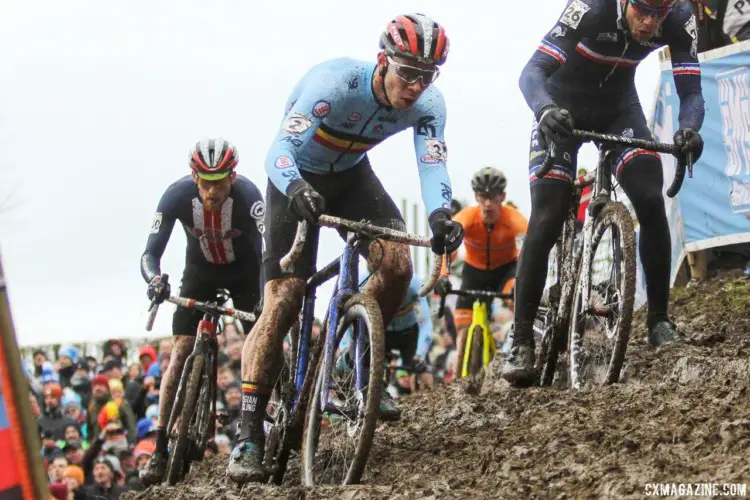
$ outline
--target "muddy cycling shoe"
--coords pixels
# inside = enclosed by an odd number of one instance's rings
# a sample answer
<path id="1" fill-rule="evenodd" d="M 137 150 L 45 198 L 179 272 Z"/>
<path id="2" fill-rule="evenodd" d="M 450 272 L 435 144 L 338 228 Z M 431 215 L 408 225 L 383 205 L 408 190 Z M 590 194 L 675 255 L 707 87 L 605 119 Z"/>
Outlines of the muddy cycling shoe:
<path id="1" fill-rule="evenodd" d="M 534 382 L 535 374 L 534 366 L 535 358 L 535 351 L 533 345 L 523 345 L 517 345 L 512 347 L 503 367 L 502 376 L 508 382 L 515 385 L 528 385 Z"/>
<path id="2" fill-rule="evenodd" d="M 670 321 L 661 321 L 650 327 L 648 333 L 648 340 L 649 344 L 655 347 L 658 347 L 666 343 L 676 341 L 676 325 Z"/>
<path id="3" fill-rule="evenodd" d="M 157 484 L 161 482 L 166 472 L 168 458 L 168 454 L 164 452 L 155 452 L 150 458 L 144 469 L 140 471 L 139 476 L 141 481 L 145 486 L 149 486 Z"/>
<path id="4" fill-rule="evenodd" d="M 231 453 L 227 470 L 227 474 L 232 481 L 239 484 L 244 484 L 250 482 L 263 482 L 265 479 L 265 472 L 262 465 L 263 455 L 263 446 L 249 441 L 244 441 L 237 444 Z"/>
<path id="5" fill-rule="evenodd" d="M 380 412 L 380 419 L 384 421 L 398 421 L 401 417 L 401 411 L 396 402 L 389 392 L 388 392 L 384 386 L 381 393 L 380 406 L 379 404 Z"/>

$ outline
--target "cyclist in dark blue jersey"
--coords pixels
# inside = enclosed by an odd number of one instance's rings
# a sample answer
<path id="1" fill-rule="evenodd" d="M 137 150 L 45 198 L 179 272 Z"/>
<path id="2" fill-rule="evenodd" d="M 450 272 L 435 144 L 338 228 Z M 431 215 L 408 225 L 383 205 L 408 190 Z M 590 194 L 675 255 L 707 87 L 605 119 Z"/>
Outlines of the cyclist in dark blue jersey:
<path id="1" fill-rule="evenodd" d="M 675 87 L 680 98 L 679 129 L 673 138 L 683 154 L 692 152 L 696 161 L 704 147 L 699 131 L 705 116 L 697 51 L 696 21 L 690 3 L 676 0 L 570 0 L 557 23 L 545 36 L 521 74 L 520 87 L 537 120 L 531 134 L 530 171 L 532 210 L 517 273 L 514 345 L 504 367 L 503 377 L 512 382 L 525 382 L 533 377 L 534 349 L 532 327 L 545 282 L 548 255 L 561 230 L 567 211 L 580 143 L 569 139 L 575 123 L 577 128 L 652 140 L 634 85 L 635 68 L 651 52 L 662 45 L 670 47 Z M 620 148 L 615 166 L 617 178 L 634 206 L 641 227 L 639 249 L 646 277 L 648 302 L 648 337 L 651 344 L 658 345 L 675 339 L 675 325 L 668 319 L 668 307 L 671 245 L 662 192 L 663 178 L 660 156 L 642 149 Z M 557 144 L 556 160 L 550 173 L 541 180 L 534 175 L 544 161 L 544 150 L 549 141 Z"/>
<path id="2" fill-rule="evenodd" d="M 185 176 L 169 186 L 159 202 L 141 262 L 141 274 L 148 284 L 148 298 L 161 302 L 170 295 L 170 286 L 161 281 L 160 261 L 176 221 L 181 222 L 187 238 L 186 263 L 181 282 L 180 296 L 203 300 L 214 300 L 218 288 L 229 289 L 235 308 L 253 312 L 260 298 L 262 237 L 265 206 L 260 191 L 251 181 L 235 172 L 238 156 L 236 148 L 224 139 L 208 139 L 197 143 L 190 156 L 191 176 Z M 159 403 L 160 408 L 155 452 L 141 475 L 144 484 L 155 484 L 162 479 L 166 468 L 168 434 L 164 427 L 167 423 L 186 357 L 191 353 L 198 324 L 203 314 L 193 309 L 177 308 L 173 317 L 173 333 L 176 337 L 169 365 L 161 380 Z"/>
<path id="3" fill-rule="evenodd" d="M 264 444 L 262 426 L 265 409 L 278 370 L 283 338 L 298 312 L 306 278 L 310 276 L 315 263 L 313 250 L 318 238 L 317 225 L 308 236 L 304 250 L 291 272 L 281 272 L 279 260 L 290 249 L 300 218 L 315 223 L 322 213 L 358 220 L 366 219 L 377 225 L 404 230 L 405 225 L 401 214 L 371 168 L 367 152 L 385 139 L 403 130 L 412 129 L 423 198 L 433 236 L 433 250 L 439 253 L 456 250 L 462 240 L 462 227 L 451 220 L 452 189 L 446 168 L 447 150 L 444 139 L 446 109 L 442 94 L 433 84 L 447 56 L 449 44 L 444 28 L 425 15 L 412 14 L 397 17 L 387 25 L 380 39 L 381 50 L 375 63 L 346 59 L 336 59 L 313 67 L 294 88 L 286 104 L 280 129 L 270 148 L 266 162 L 268 176 L 264 271 L 267 282 L 264 291 L 264 310 L 245 344 L 242 371 L 243 387 L 242 420 L 238 444 L 231 455 L 228 470 L 229 478 L 238 483 L 263 480 L 261 464 Z M 389 324 L 408 288 L 412 273 L 408 248 L 403 244 L 384 242 L 370 245 L 368 259 L 374 272 L 364 292 L 375 297 L 381 309 L 384 324 Z"/>

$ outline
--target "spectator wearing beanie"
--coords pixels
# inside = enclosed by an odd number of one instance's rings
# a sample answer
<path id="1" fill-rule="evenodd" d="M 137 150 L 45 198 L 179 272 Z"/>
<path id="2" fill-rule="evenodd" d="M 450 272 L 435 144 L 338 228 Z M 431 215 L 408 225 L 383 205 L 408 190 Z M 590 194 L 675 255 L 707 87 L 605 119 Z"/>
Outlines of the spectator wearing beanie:
<path id="1" fill-rule="evenodd" d="M 57 482 L 59 483 L 54 483 L 49 485 L 49 489 L 51 497 L 57 500 L 68 500 L 68 494 L 66 485 L 62 482 Z"/>
<path id="2" fill-rule="evenodd" d="M 61 402 L 63 409 L 63 414 L 74 422 L 80 435 L 76 439 L 80 439 L 84 440 L 88 438 L 87 431 L 87 422 L 85 413 L 82 408 L 81 398 L 75 393 L 68 395 L 64 395 Z M 70 427 L 70 423 L 66 428 L 66 431 Z M 68 440 L 67 434 L 65 439 Z"/>
<path id="3" fill-rule="evenodd" d="M 42 430 L 47 430 L 51 432 L 55 440 L 65 440 L 64 431 L 66 426 L 75 422 L 71 419 L 63 415 L 60 403 L 62 396 L 62 389 L 60 385 L 56 383 L 50 383 L 45 386 L 43 394 L 44 402 L 44 407 L 43 414 L 37 418 L 38 424 Z"/>
<path id="4" fill-rule="evenodd" d="M 118 470 L 119 466 L 116 468 L 115 464 L 116 457 L 107 456 L 103 456 L 96 459 L 93 471 L 93 483 L 85 487 L 87 498 L 114 500 L 118 499 L 126 490 L 117 484 L 120 474 Z"/>
<path id="5" fill-rule="evenodd" d="M 80 350 L 73 346 L 65 346 L 58 351 L 58 363 L 60 367 L 58 370 L 60 377 L 60 382 L 63 387 L 68 387 L 76 369 L 76 364 L 79 360 L 80 356 Z"/>
<path id="6" fill-rule="evenodd" d="M 99 415 L 102 409 L 111 399 L 109 388 L 108 378 L 104 375 L 100 375 L 95 376 L 92 382 L 92 398 L 88 410 L 88 420 L 89 438 L 97 436 L 101 431 L 98 422 Z"/>
<path id="7" fill-rule="evenodd" d="M 151 364 L 155 362 L 158 357 L 155 350 L 153 346 L 149 345 L 143 345 L 139 350 L 139 358 L 144 372 L 147 372 Z"/>
<path id="8" fill-rule="evenodd" d="M 110 378 L 108 384 L 112 400 L 118 405 L 119 413 L 119 417 L 126 429 L 128 434 L 128 440 L 133 444 L 135 444 L 136 429 L 136 418 L 131 406 L 127 399 L 124 398 L 124 389 L 122 381 L 120 379 Z"/>
<path id="9" fill-rule="evenodd" d="M 90 375 L 85 361 L 81 361 L 75 365 L 75 370 L 71 379 L 70 380 L 70 387 L 80 398 L 82 408 L 87 408 L 91 399 L 91 391 L 92 391 Z"/>
<path id="10" fill-rule="evenodd" d="M 69 465 L 66 469 L 63 475 L 63 481 L 67 486 L 68 495 L 67 500 L 86 500 L 86 495 L 83 489 L 84 481 L 84 473 L 82 467 L 75 465 Z"/>
<path id="11" fill-rule="evenodd" d="M 67 460 L 70 465 L 75 465 L 79 466 L 83 463 L 84 453 L 81 441 L 72 440 L 63 447 L 63 451 Z"/>
<path id="12" fill-rule="evenodd" d="M 42 446 L 41 453 L 42 458 L 46 460 L 49 464 L 55 457 L 63 455 L 62 451 L 57 445 L 57 441 L 54 437 L 54 433 L 50 429 L 45 430 L 40 428 L 40 438 Z"/>

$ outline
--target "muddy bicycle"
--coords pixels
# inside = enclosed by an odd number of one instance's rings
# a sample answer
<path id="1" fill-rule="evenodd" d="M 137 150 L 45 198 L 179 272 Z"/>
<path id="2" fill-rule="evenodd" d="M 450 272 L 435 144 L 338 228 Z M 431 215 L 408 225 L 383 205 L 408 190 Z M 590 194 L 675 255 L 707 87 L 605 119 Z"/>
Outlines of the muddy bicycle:
<path id="1" fill-rule="evenodd" d="M 541 335 L 535 364 L 541 386 L 553 384 L 559 354 L 568 351 L 568 385 L 576 390 L 591 384 L 609 384 L 619 381 L 631 329 L 636 279 L 636 245 L 633 219 L 625 205 L 616 200 L 612 182 L 615 146 L 635 147 L 655 152 L 676 154 L 680 151 L 675 145 L 574 129 L 573 137 L 581 142 L 594 141 L 599 147 L 598 168 L 573 182 L 573 195 L 562 231 L 553 249 L 550 268 L 553 279 L 545 287 L 533 329 Z M 594 196 L 588 207 L 582 233 L 582 244 L 576 245 L 575 223 L 582 190 L 593 183 Z M 678 162 L 676 174 L 666 194 L 672 198 L 678 193 L 687 171 L 692 178 L 692 158 L 689 154 Z M 555 154 L 555 144 L 550 144 L 545 160 L 536 175 L 540 179 L 550 171 Z M 594 269 L 595 262 L 611 262 L 610 269 Z"/>
<path id="2" fill-rule="evenodd" d="M 438 311 L 439 319 L 444 315 L 446 297 L 451 294 L 473 298 L 472 315 L 472 322 L 467 331 L 462 357 L 460 361 L 460 377 L 474 377 L 487 367 L 494 358 L 498 349 L 490 327 L 489 315 L 491 310 L 490 306 L 493 299 L 513 300 L 513 293 L 504 293 L 487 290 L 450 290 L 445 295 L 441 295 L 440 305 Z"/>
<path id="3" fill-rule="evenodd" d="M 220 317 L 227 316 L 255 323 L 255 314 L 221 306 L 229 300 L 229 291 L 219 288 L 215 301 L 204 302 L 189 298 L 170 296 L 164 300 L 180 307 L 192 308 L 202 311 L 204 315 L 197 328 L 193 351 L 186 359 L 181 375 L 166 429 L 169 436 L 169 455 L 165 477 L 169 485 L 174 485 L 184 477 L 189 470 L 191 462 L 202 460 L 206 446 L 215 434 L 218 355 L 217 333 Z M 153 300 L 150 306 L 146 330 L 151 331 L 160 304 Z M 169 276 L 163 273 L 161 283 L 168 284 Z"/>
<path id="4" fill-rule="evenodd" d="M 291 351 L 275 385 L 267 431 L 264 465 L 272 483 L 281 484 L 291 451 L 298 447 L 301 433 L 302 484 L 306 486 L 321 484 L 354 484 L 360 481 L 370 450 L 378 417 L 384 365 L 384 327 L 379 307 L 372 297 L 359 293 L 359 257 L 363 246 L 380 239 L 430 247 L 429 239 L 394 230 L 324 215 L 317 221 L 320 226 L 337 228 L 346 232 L 346 245 L 341 255 L 308 279 L 304 296 L 299 331 L 290 331 Z M 338 276 L 323 324 L 324 329 L 317 344 L 311 349 L 310 336 L 317 288 L 334 276 Z M 353 329 L 350 351 L 354 368 L 344 375 L 334 370 L 336 353 L 346 332 L 352 325 Z M 292 249 L 280 262 L 282 270 L 289 270 L 302 251 L 308 232 L 308 222 L 299 222 Z M 424 296 L 432 289 L 440 271 L 440 259 L 436 259 L 431 279 L 419 292 Z M 318 256 L 315 246 L 313 260 Z"/>

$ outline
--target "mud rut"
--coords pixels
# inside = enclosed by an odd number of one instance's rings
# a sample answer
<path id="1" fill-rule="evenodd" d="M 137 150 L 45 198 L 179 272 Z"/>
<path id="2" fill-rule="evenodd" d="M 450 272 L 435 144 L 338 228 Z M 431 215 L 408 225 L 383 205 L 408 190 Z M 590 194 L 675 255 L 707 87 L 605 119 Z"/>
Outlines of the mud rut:
<path id="1" fill-rule="evenodd" d="M 447 384 L 435 392 L 400 400 L 404 411 L 401 423 L 379 424 L 362 486 L 305 489 L 299 486 L 299 461 L 293 457 L 284 487 L 248 486 L 241 490 L 229 483 L 225 476 L 226 458 L 215 458 L 194 466 L 185 483 L 176 487 L 157 486 L 144 492 L 127 494 L 123 499 L 306 498 L 521 498 L 530 497 L 563 498 L 597 497 L 643 498 L 647 482 L 689 482 L 750 483 L 750 280 L 735 276 L 673 291 L 671 314 L 677 319 L 683 341 L 654 350 L 645 344 L 642 312 L 637 315 L 627 355 L 626 383 L 581 393 L 557 389 L 512 389 L 492 372 L 476 395 L 468 394 L 466 383 Z"/>

